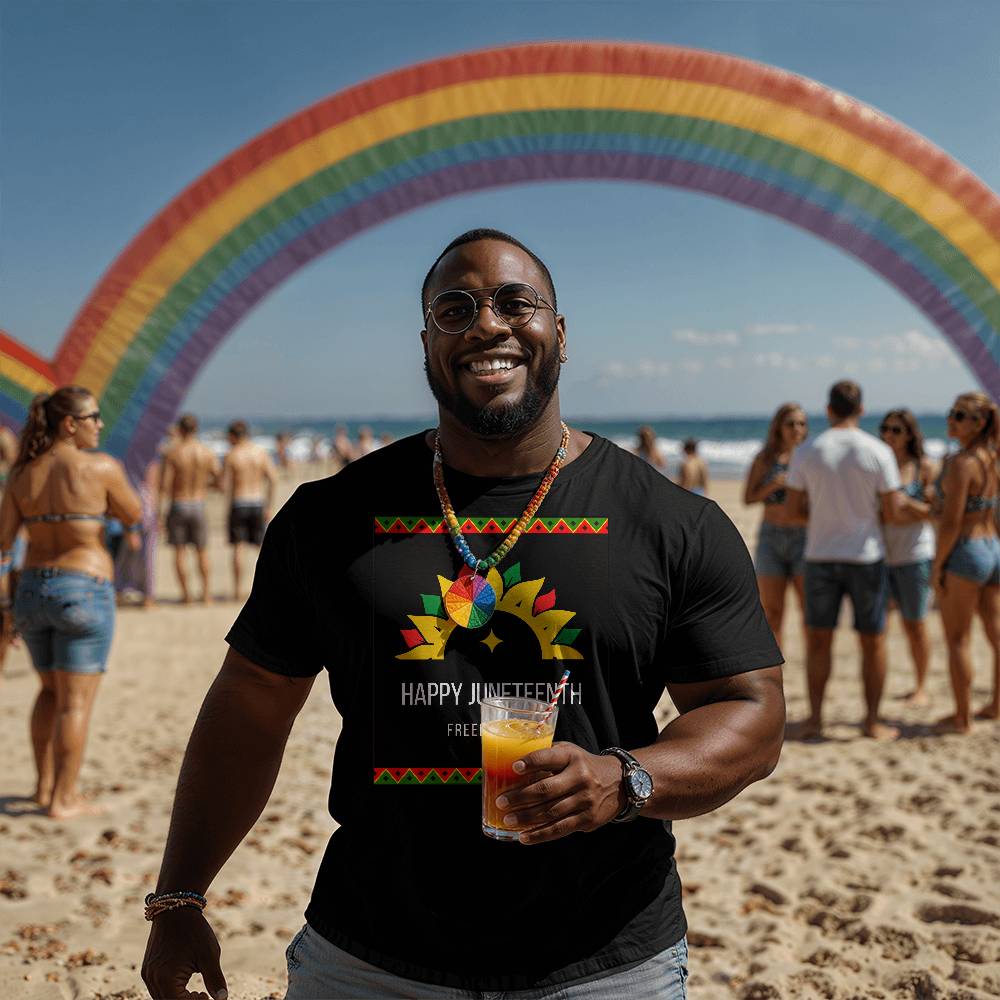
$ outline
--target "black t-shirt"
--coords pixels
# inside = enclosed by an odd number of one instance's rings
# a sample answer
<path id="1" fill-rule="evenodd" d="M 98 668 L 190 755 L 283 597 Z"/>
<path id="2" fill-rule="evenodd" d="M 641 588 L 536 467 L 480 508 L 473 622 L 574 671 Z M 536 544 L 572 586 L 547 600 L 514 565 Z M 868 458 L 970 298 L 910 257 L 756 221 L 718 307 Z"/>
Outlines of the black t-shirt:
<path id="1" fill-rule="evenodd" d="M 716 504 L 680 489 L 639 459 L 599 437 L 562 470 L 533 522 L 490 578 L 498 597 L 495 612 L 479 629 L 464 628 L 449 620 L 441 598 L 464 569 L 443 522 L 432 480 L 432 454 L 422 433 L 386 446 L 328 479 L 302 485 L 267 528 L 251 595 L 226 640 L 254 663 L 281 674 L 309 677 L 325 667 L 343 727 L 335 752 L 329 810 L 339 824 L 328 846 L 306 915 L 314 929 L 343 950 L 403 977 L 464 989 L 516 990 L 582 980 L 639 963 L 680 940 L 685 930 L 670 824 L 644 817 L 544 844 L 497 843 L 481 834 L 479 697 L 500 694 L 546 699 L 566 668 L 571 670 L 554 737 L 596 753 L 612 744 L 632 750 L 656 742 L 654 710 L 666 684 L 703 681 L 778 664 L 782 658 L 760 607 L 753 568 L 743 540 Z M 446 484 L 472 552 L 483 557 L 498 545 L 540 484 L 539 474 L 505 479 L 474 478 L 445 467 Z"/>

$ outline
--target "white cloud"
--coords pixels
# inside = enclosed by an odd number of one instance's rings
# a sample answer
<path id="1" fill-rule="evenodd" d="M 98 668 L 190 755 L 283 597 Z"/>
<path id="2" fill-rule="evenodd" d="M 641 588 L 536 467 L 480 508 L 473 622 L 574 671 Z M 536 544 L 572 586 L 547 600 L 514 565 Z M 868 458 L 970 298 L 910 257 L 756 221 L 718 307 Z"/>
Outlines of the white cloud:
<path id="1" fill-rule="evenodd" d="M 745 327 L 745 331 L 751 335 L 759 336 L 782 335 L 793 335 L 814 330 L 814 325 L 809 323 L 779 322 L 777 323 L 761 323 L 751 324 Z"/>
<path id="2" fill-rule="evenodd" d="M 802 361 L 798 358 L 772 351 L 757 353 L 751 356 L 750 362 L 753 366 L 761 368 L 772 368 L 793 371 L 802 370 Z"/>
<path id="3" fill-rule="evenodd" d="M 831 369 L 837 366 L 838 363 L 836 358 L 830 354 L 825 354 L 817 357 L 812 361 L 813 366 L 822 369 Z"/>
<path id="4" fill-rule="evenodd" d="M 915 356 L 927 361 L 938 362 L 955 361 L 953 348 L 940 336 L 934 336 L 917 329 L 910 329 L 899 334 L 885 335 L 874 339 L 871 344 L 876 350 L 880 349 L 893 354 Z"/>
<path id="5" fill-rule="evenodd" d="M 605 383 L 612 381 L 622 381 L 668 377 L 674 370 L 671 362 L 648 359 L 642 359 L 636 362 L 630 363 L 619 360 L 611 360 L 603 363 L 600 367 L 597 374 L 598 381 Z"/>
<path id="6" fill-rule="evenodd" d="M 727 345 L 738 345 L 741 341 L 740 335 L 734 331 L 704 331 L 688 328 L 672 330 L 672 338 L 679 342 L 702 346 Z"/>
<path id="7" fill-rule="evenodd" d="M 736 367 L 736 359 L 730 355 L 724 355 L 714 358 L 714 364 L 718 367 L 724 369 L 732 369 Z"/>
<path id="8" fill-rule="evenodd" d="M 705 366 L 702 361 L 688 359 L 680 362 L 680 367 L 682 371 L 688 374 L 697 374 L 703 371 Z"/>

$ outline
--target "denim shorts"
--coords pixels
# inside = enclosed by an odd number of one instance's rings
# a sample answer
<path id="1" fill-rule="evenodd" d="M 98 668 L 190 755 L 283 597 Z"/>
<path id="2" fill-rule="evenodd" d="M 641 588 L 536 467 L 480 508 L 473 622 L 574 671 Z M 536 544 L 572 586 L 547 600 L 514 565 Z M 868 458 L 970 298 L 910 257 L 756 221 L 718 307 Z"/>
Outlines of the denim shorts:
<path id="1" fill-rule="evenodd" d="M 836 627 L 841 603 L 845 596 L 850 598 L 854 613 L 854 628 L 858 633 L 879 634 L 884 631 L 889 592 L 888 573 L 884 562 L 865 564 L 841 562 L 806 562 L 804 585 L 806 626 L 831 630 Z"/>
<path id="2" fill-rule="evenodd" d="M 55 669 L 84 674 L 104 673 L 113 635 L 115 616 L 115 598 L 113 584 L 83 573 L 55 568 L 29 568 L 22 571 L 17 584 L 13 610 L 15 627 L 24 639 L 36 670 L 43 672 Z"/>
<path id="3" fill-rule="evenodd" d="M 944 566 L 945 570 L 983 586 L 993 586 L 1000 585 L 1000 540 L 995 536 L 973 538 L 962 537 L 954 546 Z"/>
<path id="4" fill-rule="evenodd" d="M 687 963 L 688 953 L 685 939 L 636 966 L 582 982 L 521 990 L 485 991 L 445 987 L 399 977 L 381 968 L 369 964 L 338 948 L 306 923 L 285 950 L 288 969 L 288 989 L 284 1000 L 338 1000 L 343 997 L 352 1000 L 386 1000 L 391 997 L 433 1000 L 540 1000 L 557 997 L 561 1000 L 606 1000 L 615 996 L 638 1000 L 686 1000 Z"/>
<path id="5" fill-rule="evenodd" d="M 915 563 L 888 567 L 890 595 L 898 607 L 904 621 L 922 621 L 926 616 L 929 609 L 931 585 L 932 560 L 927 560 Z"/>
<path id="6" fill-rule="evenodd" d="M 760 525 L 755 561 L 756 572 L 758 576 L 769 577 L 792 578 L 803 574 L 805 567 L 804 555 L 806 540 L 806 528 L 802 526 L 773 524 L 765 521 Z"/>

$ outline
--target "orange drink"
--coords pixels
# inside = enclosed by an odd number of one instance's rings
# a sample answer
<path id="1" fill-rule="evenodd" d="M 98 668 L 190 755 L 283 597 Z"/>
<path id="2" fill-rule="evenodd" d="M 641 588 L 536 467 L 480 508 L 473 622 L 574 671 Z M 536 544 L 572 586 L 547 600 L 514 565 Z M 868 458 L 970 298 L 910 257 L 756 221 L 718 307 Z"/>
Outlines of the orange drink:
<path id="1" fill-rule="evenodd" d="M 531 752 L 551 746 L 555 729 L 557 708 L 546 717 L 548 705 L 531 699 L 499 698 L 482 701 L 480 731 L 482 748 L 483 784 L 482 827 L 485 835 L 501 841 L 517 841 L 520 828 L 506 827 L 503 822 L 504 812 L 497 807 L 496 798 L 508 790 L 525 784 L 525 776 L 514 773 L 512 764 Z"/>

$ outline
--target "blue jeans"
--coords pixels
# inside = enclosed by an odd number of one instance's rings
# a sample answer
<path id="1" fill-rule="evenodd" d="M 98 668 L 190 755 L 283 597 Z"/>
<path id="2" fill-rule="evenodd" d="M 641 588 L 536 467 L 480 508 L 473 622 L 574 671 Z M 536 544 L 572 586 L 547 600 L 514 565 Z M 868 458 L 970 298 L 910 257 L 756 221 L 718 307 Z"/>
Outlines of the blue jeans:
<path id="1" fill-rule="evenodd" d="M 13 609 L 15 627 L 24 639 L 36 670 L 43 672 L 54 669 L 83 674 L 104 673 L 114 631 L 115 599 L 113 584 L 83 573 L 55 568 L 29 568 L 22 571 L 18 580 Z"/>
<path id="2" fill-rule="evenodd" d="M 806 541 L 806 528 L 802 526 L 773 524 L 765 521 L 760 525 L 755 563 L 757 575 L 763 577 L 793 578 L 804 574 L 805 566 L 804 556 Z"/>
<path id="3" fill-rule="evenodd" d="M 853 605 L 855 630 L 860 633 L 880 634 L 884 631 L 888 599 L 888 573 L 884 562 L 865 564 L 841 562 L 806 562 L 804 585 L 806 626 L 830 630 L 836 628 L 841 603 L 846 595 Z"/>
<path id="4" fill-rule="evenodd" d="M 945 562 L 944 569 L 981 586 L 995 586 L 1000 584 L 1000 541 L 995 535 L 975 538 L 963 537 L 958 540 Z"/>
<path id="5" fill-rule="evenodd" d="M 289 981 L 285 1000 L 388 1000 L 393 997 L 408 1000 L 552 1000 L 607 1000 L 619 997 L 637 1000 L 686 1000 L 687 948 L 685 939 L 637 966 L 580 983 L 513 991 L 482 991 L 451 988 L 398 977 L 383 969 L 369 964 L 338 948 L 306 924 L 293 939 L 286 951 Z"/>
<path id="6" fill-rule="evenodd" d="M 920 562 L 888 567 L 890 595 L 896 603 L 904 621 L 922 621 L 928 613 L 931 589 L 932 560 Z"/>

